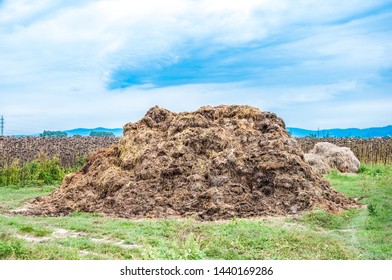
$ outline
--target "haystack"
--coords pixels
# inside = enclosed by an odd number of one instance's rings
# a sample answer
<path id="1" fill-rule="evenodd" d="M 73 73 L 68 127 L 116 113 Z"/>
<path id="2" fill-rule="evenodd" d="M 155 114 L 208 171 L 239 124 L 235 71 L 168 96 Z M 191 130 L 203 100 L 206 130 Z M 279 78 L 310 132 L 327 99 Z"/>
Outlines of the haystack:
<path id="1" fill-rule="evenodd" d="M 317 207 L 332 211 L 336 211 L 353 206 L 354 202 L 333 189 L 326 180 L 312 170 L 304 160 L 303 152 L 287 132 L 283 120 L 272 113 L 262 112 L 256 108 L 248 106 L 205 106 L 194 112 L 174 113 L 158 107 L 151 108 L 142 120 L 124 125 L 124 135 L 118 143 L 90 155 L 81 171 L 66 176 L 61 186 L 49 196 L 37 198 L 30 206 L 30 213 L 40 215 L 64 215 L 74 211 L 96 212 L 119 217 L 132 218 L 157 218 L 170 216 L 193 217 L 205 220 L 210 220 L 267 215 L 284 215 Z"/>
<path id="2" fill-rule="evenodd" d="M 334 144 L 327 142 L 320 142 L 315 144 L 314 148 L 305 155 L 305 159 L 315 170 L 321 174 L 325 174 L 333 169 L 336 169 L 343 173 L 353 173 L 357 172 L 360 166 L 360 162 L 351 150 L 347 147 L 340 147 Z"/>
<path id="3" fill-rule="evenodd" d="M 323 156 L 317 154 L 309 153 L 305 153 L 304 156 L 305 161 L 312 167 L 314 171 L 320 174 L 325 174 L 331 171 L 332 169 L 332 167 L 328 164 Z"/>

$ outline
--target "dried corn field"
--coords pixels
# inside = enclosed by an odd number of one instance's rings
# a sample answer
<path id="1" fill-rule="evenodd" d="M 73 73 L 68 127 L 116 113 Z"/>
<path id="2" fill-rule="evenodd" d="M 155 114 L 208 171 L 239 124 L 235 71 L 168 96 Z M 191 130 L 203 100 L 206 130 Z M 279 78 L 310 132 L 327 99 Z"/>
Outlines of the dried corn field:
<path id="1" fill-rule="evenodd" d="M 40 155 L 45 155 L 50 158 L 59 157 L 62 165 L 66 167 L 74 166 L 82 158 L 91 152 L 118 142 L 118 138 L 110 137 L 72 137 L 58 138 L 36 137 L 24 137 L 20 138 L 12 137 L 0 137 L 0 167 L 11 164 L 16 160 L 20 163 L 31 161 L 35 159 Z M 349 147 L 362 163 L 373 163 L 392 164 L 392 139 L 356 139 L 334 138 L 297 138 L 297 140 L 305 152 L 309 151 L 318 142 L 329 142 L 339 146 Z"/>
<path id="2" fill-rule="evenodd" d="M 98 149 L 109 146 L 118 141 L 118 138 L 112 137 L 67 137 L 61 138 L 39 137 L 24 137 L 20 138 L 12 137 L 0 137 L 0 168 L 11 164 L 16 161 L 21 164 L 37 159 L 40 156 L 46 156 L 50 158 L 59 157 L 63 167 L 70 167 L 75 165 L 89 153 Z"/>
<path id="3" fill-rule="evenodd" d="M 297 140 L 304 151 L 307 152 L 314 147 L 317 142 L 329 142 L 342 147 L 347 147 L 351 149 L 354 153 L 361 163 L 372 164 L 392 164 L 392 138 L 372 138 L 368 139 L 358 138 L 297 138 Z"/>

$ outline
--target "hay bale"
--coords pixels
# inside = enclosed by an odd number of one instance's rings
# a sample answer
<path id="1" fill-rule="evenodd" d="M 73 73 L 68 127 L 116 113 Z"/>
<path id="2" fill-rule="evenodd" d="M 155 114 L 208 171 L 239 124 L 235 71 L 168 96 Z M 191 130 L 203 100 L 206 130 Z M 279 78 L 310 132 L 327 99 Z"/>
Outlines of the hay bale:
<path id="1" fill-rule="evenodd" d="M 33 201 L 30 213 L 41 215 L 63 215 L 75 211 L 97 212 L 124 218 L 151 218 L 172 216 L 195 217 L 204 220 L 211 220 L 276 214 L 283 215 L 318 207 L 333 211 L 355 206 L 354 202 L 336 191 L 304 161 L 303 154 L 296 141 L 289 136 L 282 119 L 270 112 L 262 112 L 256 108 L 248 106 L 205 106 L 194 112 L 174 113 L 158 107 L 151 108 L 142 120 L 124 125 L 124 135 L 117 144 L 90 155 L 85 165 L 81 170 L 66 177 L 59 189 L 50 195 Z"/>
<path id="2" fill-rule="evenodd" d="M 307 163 L 312 167 L 314 171 L 320 174 L 325 174 L 331 171 L 333 169 L 325 162 L 324 157 L 323 157 L 319 155 L 310 153 L 306 153 L 308 154 L 304 154 L 304 158 Z"/>
<path id="3" fill-rule="evenodd" d="M 305 159 L 318 173 L 324 174 L 335 168 L 343 173 L 354 173 L 358 171 L 360 165 L 359 161 L 354 154 L 349 148 L 345 147 L 340 147 L 328 142 L 320 142 L 315 144 L 314 148 L 310 150 L 308 154 L 305 154 Z"/>

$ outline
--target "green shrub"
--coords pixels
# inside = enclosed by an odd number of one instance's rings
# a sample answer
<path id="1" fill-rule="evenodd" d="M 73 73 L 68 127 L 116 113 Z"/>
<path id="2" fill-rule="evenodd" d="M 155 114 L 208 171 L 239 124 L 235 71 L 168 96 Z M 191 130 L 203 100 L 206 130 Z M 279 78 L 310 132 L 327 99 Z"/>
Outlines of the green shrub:
<path id="1" fill-rule="evenodd" d="M 79 161 L 77 166 L 70 168 L 62 167 L 60 164 L 60 159 L 57 157 L 50 159 L 46 157 L 42 156 L 35 160 L 22 165 L 15 161 L 10 165 L 0 168 L 0 186 L 8 186 L 23 187 L 48 185 L 60 183 L 66 174 L 70 173 L 78 169 L 83 163 L 82 159 Z"/>
<path id="2" fill-rule="evenodd" d="M 372 216 L 373 216 L 377 215 L 377 209 L 375 205 L 373 204 L 369 204 L 367 208 L 368 210 L 369 215 Z"/>

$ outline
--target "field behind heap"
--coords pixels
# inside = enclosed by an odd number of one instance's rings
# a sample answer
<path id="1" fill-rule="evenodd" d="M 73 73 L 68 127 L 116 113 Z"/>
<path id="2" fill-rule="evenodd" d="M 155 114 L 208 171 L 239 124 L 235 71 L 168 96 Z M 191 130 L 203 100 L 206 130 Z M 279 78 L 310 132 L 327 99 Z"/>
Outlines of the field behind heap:
<path id="1" fill-rule="evenodd" d="M 50 159 L 57 157 L 61 166 L 69 168 L 81 163 L 80 160 L 85 158 L 90 152 L 112 145 L 117 142 L 119 138 L 111 137 L 64 137 L 60 138 L 42 137 L 23 137 L 19 138 L 13 137 L 0 137 L 0 167 L 8 166 L 16 162 L 22 164 L 33 160 L 43 155 Z M 325 141 L 341 146 L 349 147 L 359 159 L 361 163 L 372 164 L 392 164 L 392 138 L 375 138 L 371 139 L 351 138 L 296 138 L 305 153 L 314 147 L 315 143 Z"/>
<path id="2" fill-rule="evenodd" d="M 43 156 L 50 159 L 55 158 L 59 158 L 59 163 L 64 167 L 73 167 L 81 162 L 79 161 L 84 158 L 91 152 L 109 146 L 117 142 L 119 138 L 111 137 L 19 137 L 0 137 L 0 168 L 17 163 L 22 164 L 32 161 Z"/>

